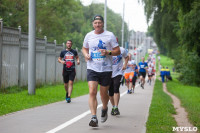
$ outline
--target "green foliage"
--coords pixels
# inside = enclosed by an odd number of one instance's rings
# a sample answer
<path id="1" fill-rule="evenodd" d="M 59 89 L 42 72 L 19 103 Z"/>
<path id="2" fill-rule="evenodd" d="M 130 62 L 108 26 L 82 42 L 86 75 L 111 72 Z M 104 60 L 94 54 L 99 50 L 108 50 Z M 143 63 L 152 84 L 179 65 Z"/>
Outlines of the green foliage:
<path id="1" fill-rule="evenodd" d="M 167 55 L 175 60 L 175 64 L 177 71 L 181 73 L 181 78 L 180 78 L 183 83 L 195 85 L 200 85 L 199 68 L 200 48 L 200 16 L 199 18 L 200 10 L 200 1 L 196 0 L 179 0 L 175 1 L 171 0 L 142 0 L 145 4 L 145 12 L 148 20 L 153 17 L 153 21 L 151 27 L 148 32 L 153 36 L 154 40 L 157 44 L 161 53 Z"/>
<path id="2" fill-rule="evenodd" d="M 185 65 L 181 66 L 180 71 L 181 71 L 181 75 L 179 79 L 181 81 L 185 84 L 188 84 L 200 86 L 200 66 L 199 68 L 200 64 L 200 57 L 196 54 L 198 53 L 192 52 L 186 52 L 188 53 L 184 53 L 183 58 L 184 56 L 184 64 Z"/>
<path id="3" fill-rule="evenodd" d="M 48 41 L 52 41 L 57 40 L 57 45 L 61 44 L 70 38 L 74 43 L 73 48 L 78 47 L 76 48 L 81 49 L 82 47 L 83 40 L 86 34 L 93 29 L 92 24 L 92 19 L 94 15 L 99 14 L 104 15 L 104 4 L 97 4 L 93 3 L 88 6 L 83 6 L 79 0 L 37 0 L 36 4 L 36 36 L 40 38 L 47 36 Z M 9 0 L 0 0 L 0 17 L 3 18 L 4 26 L 13 27 L 17 28 L 15 27 L 22 26 L 22 32 L 28 32 L 28 0 L 15 0 L 17 1 Z M 121 42 L 121 36 L 122 17 L 118 14 L 114 13 L 113 11 L 108 8 L 107 11 L 107 29 L 115 34 L 119 38 L 119 42 Z M 128 37 L 128 27 L 125 22 L 125 42 Z"/>

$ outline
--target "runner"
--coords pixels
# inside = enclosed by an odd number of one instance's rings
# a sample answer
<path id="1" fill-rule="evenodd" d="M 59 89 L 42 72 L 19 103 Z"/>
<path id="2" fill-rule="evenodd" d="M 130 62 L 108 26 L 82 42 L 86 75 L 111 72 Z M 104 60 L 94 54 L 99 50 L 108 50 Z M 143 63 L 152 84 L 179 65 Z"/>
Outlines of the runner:
<path id="1" fill-rule="evenodd" d="M 152 67 L 152 76 L 151 78 L 154 82 L 155 80 L 155 75 L 156 71 L 154 67 Z"/>
<path id="2" fill-rule="evenodd" d="M 87 61 L 87 78 L 89 89 L 89 106 L 91 111 L 92 117 L 90 123 L 89 121 L 89 126 L 96 127 L 98 126 L 98 120 L 96 115 L 97 111 L 97 97 L 96 99 L 98 84 L 100 84 L 100 90 L 101 100 L 103 105 L 101 115 L 101 121 L 102 123 L 106 121 L 108 116 L 107 111 L 109 110 L 108 109 L 107 105 L 109 100 L 108 91 L 111 79 L 112 73 L 112 56 L 115 56 L 120 55 L 120 50 L 119 45 L 113 33 L 108 31 L 104 31 L 103 26 L 104 28 L 104 20 L 102 16 L 100 15 L 96 15 L 93 19 L 93 26 L 94 30 L 88 33 L 85 37 L 83 44 L 82 51 L 86 61 Z"/>
<path id="3" fill-rule="evenodd" d="M 151 84 L 152 72 L 153 70 L 151 64 L 149 65 L 147 71 L 148 69 L 148 81 L 147 81 L 149 84 L 150 86 Z"/>
<path id="4" fill-rule="evenodd" d="M 121 54 L 117 56 L 113 56 L 112 69 L 113 70 L 112 75 L 111 83 L 109 89 L 109 96 L 111 103 L 113 107 L 111 113 L 111 115 L 120 115 L 120 113 L 118 107 L 120 97 L 120 93 L 119 89 L 120 85 L 120 81 L 122 78 L 123 74 L 123 70 L 125 70 L 126 69 L 129 57 L 128 56 L 128 52 L 122 47 L 120 47 Z M 124 65 L 123 63 L 123 59 L 122 61 L 123 57 L 125 60 Z"/>
<path id="5" fill-rule="evenodd" d="M 137 80 L 138 72 L 138 65 L 137 67 L 135 60 L 133 63 L 133 68 L 135 71 L 134 70 L 134 75 L 132 81 L 133 86 L 132 87 L 132 93 L 134 93 L 135 88 L 135 84 Z"/>
<path id="6" fill-rule="evenodd" d="M 146 62 L 144 62 L 145 58 L 143 57 L 142 56 L 142 61 L 140 62 L 138 66 L 139 66 L 139 73 L 140 77 L 141 87 L 144 89 L 145 80 L 147 69 L 148 66 Z"/>
<path id="7" fill-rule="evenodd" d="M 71 96 L 70 98 L 73 88 L 73 82 L 75 78 L 76 73 L 75 70 L 75 59 L 76 57 L 77 65 L 81 64 L 80 63 L 78 54 L 76 50 L 71 49 L 72 45 L 72 41 L 70 40 L 69 39 L 66 43 L 66 49 L 62 51 L 61 51 L 59 59 L 58 57 L 58 62 L 63 64 L 63 74 L 62 72 L 63 77 L 64 85 L 66 93 L 66 99 L 67 103 L 70 103 L 71 101 Z"/>
<path id="8" fill-rule="evenodd" d="M 133 67 L 133 63 L 134 63 L 131 59 L 131 55 L 130 52 L 128 56 L 129 56 L 129 60 L 127 66 L 127 67 L 124 73 L 125 73 L 124 76 L 126 82 L 127 90 L 128 88 L 127 93 L 127 94 L 131 94 L 132 92 L 132 87 L 133 83 L 132 85 L 132 80 L 134 76 L 134 71 L 135 71 Z"/>

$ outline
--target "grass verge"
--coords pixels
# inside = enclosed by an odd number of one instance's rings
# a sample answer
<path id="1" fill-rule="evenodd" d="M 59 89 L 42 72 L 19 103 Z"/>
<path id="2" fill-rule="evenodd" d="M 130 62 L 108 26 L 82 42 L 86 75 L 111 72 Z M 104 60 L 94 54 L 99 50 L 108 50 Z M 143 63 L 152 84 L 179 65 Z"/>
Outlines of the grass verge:
<path id="1" fill-rule="evenodd" d="M 188 117 L 192 124 L 199 129 L 200 129 L 200 96 L 200 87 L 189 86 L 181 84 L 175 77 L 172 82 L 167 82 L 167 87 L 168 91 L 176 96 L 180 99 L 181 103 L 181 105 L 185 108 L 188 113 Z"/>
<path id="2" fill-rule="evenodd" d="M 157 79 L 156 80 L 154 88 L 153 96 L 149 112 L 149 115 L 148 120 L 146 124 L 146 133 L 157 133 L 155 132 L 164 133 L 173 133 L 172 128 L 177 126 L 175 121 L 172 115 L 175 114 L 175 110 L 172 104 L 172 100 L 168 95 L 163 92 L 162 86 L 162 82 Z"/>
<path id="3" fill-rule="evenodd" d="M 65 93 L 64 86 L 63 84 L 61 85 L 49 86 L 45 86 L 36 89 L 36 95 L 29 95 L 27 90 L 23 90 L 19 92 L 9 93 L 8 94 L 2 93 L 0 95 L 0 116 L 3 115 L 13 112 L 34 107 L 56 102 L 61 101 L 65 99 Z M 72 98 L 87 94 L 89 93 L 88 85 L 87 82 L 82 82 L 78 81 L 80 82 L 75 82 L 74 85 L 72 94 Z"/>
<path id="4" fill-rule="evenodd" d="M 171 73 L 173 80 L 174 81 L 170 81 L 166 83 L 168 91 L 179 98 L 181 102 L 181 106 L 185 108 L 188 113 L 188 117 L 191 123 L 198 128 L 198 132 L 200 128 L 200 97 L 199 99 L 200 93 L 200 87 L 191 86 L 182 84 L 182 83 L 178 81 L 179 74 L 175 72 L 171 72 Z M 167 66 L 172 70 L 173 66 L 173 60 L 165 56 L 161 56 L 161 64 L 164 64 L 162 65 Z"/>

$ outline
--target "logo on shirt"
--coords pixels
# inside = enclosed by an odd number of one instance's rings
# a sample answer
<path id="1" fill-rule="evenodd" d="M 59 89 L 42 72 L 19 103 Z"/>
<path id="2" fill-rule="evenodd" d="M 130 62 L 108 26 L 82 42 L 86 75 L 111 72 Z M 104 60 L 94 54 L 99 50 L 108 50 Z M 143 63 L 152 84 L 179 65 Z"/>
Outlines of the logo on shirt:
<path id="1" fill-rule="evenodd" d="M 68 68 L 71 68 L 73 65 L 74 60 L 74 56 L 71 52 L 67 52 L 65 55 L 64 59 L 66 64 L 67 69 Z"/>
<path id="2" fill-rule="evenodd" d="M 98 44 L 98 48 L 101 49 L 105 49 L 107 48 L 102 45 L 106 44 L 100 39 Z"/>
<path id="3" fill-rule="evenodd" d="M 122 55 L 119 55 L 115 57 L 114 56 L 112 61 L 113 65 L 117 65 L 121 60 L 122 59 Z"/>

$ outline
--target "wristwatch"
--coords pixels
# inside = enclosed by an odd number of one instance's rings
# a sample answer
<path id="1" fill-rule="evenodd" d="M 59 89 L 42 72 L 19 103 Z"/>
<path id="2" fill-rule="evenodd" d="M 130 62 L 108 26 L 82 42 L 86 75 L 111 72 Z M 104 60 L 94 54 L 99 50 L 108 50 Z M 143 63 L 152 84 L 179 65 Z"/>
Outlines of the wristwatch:
<path id="1" fill-rule="evenodd" d="M 109 49 L 109 54 L 107 55 L 111 55 L 112 53 Z"/>

